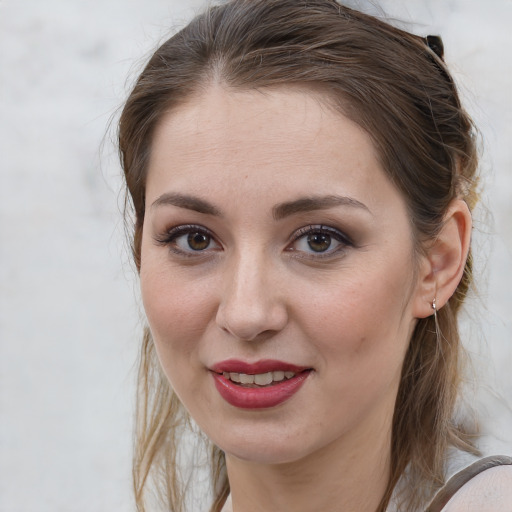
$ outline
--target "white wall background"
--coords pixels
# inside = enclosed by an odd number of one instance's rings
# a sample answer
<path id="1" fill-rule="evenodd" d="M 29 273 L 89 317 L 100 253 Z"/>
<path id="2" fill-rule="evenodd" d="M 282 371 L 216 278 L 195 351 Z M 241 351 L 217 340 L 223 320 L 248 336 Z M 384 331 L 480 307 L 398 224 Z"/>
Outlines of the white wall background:
<path id="1" fill-rule="evenodd" d="M 139 331 L 139 316 L 133 276 L 125 249 L 119 204 L 120 172 L 110 143 L 101 154 L 100 147 L 109 119 L 128 92 L 127 75 L 133 78 L 151 47 L 174 26 L 180 26 L 202 2 L 177 0 L 0 0 L 0 512 L 84 512 L 133 510 L 130 486 L 131 431 L 133 382 Z M 480 299 L 472 301 L 466 326 L 480 381 L 474 400 L 483 418 L 486 450 L 512 453 L 512 64 L 512 0 L 452 0 L 386 0 L 380 3 L 388 13 L 408 22 L 421 22 L 411 27 L 421 34 L 442 33 L 448 62 L 452 66 L 469 108 L 483 132 L 486 146 L 483 167 L 487 189 L 484 199 L 494 217 L 494 223 L 478 223 L 477 243 L 480 247 L 479 268 L 487 273 L 480 281 Z"/>

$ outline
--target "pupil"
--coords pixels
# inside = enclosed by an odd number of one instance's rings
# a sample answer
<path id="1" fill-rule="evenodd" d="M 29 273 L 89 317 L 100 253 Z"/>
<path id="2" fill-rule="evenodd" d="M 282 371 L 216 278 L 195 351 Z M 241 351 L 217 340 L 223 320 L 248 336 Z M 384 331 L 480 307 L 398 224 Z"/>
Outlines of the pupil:
<path id="1" fill-rule="evenodd" d="M 188 236 L 188 244 L 191 249 L 198 251 L 203 250 L 207 248 L 210 242 L 210 236 L 200 233 L 190 233 Z"/>
<path id="2" fill-rule="evenodd" d="M 327 234 L 318 233 L 314 234 L 308 236 L 307 241 L 309 246 L 313 251 L 318 252 L 324 252 L 330 247 L 331 243 L 331 236 Z"/>

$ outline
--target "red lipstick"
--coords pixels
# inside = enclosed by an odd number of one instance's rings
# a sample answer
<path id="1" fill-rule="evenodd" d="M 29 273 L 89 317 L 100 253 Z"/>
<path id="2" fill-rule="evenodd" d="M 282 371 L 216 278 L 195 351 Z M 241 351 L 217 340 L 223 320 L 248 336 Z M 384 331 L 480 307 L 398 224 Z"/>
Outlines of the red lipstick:
<path id="1" fill-rule="evenodd" d="M 215 364 L 212 368 L 212 374 L 216 388 L 224 400 L 235 407 L 246 409 L 257 409 L 274 407 L 284 402 L 293 396 L 301 387 L 311 372 L 311 369 L 276 360 L 261 360 L 254 363 L 250 363 L 238 360 L 231 359 Z M 233 378 L 242 378 L 240 374 L 247 376 L 261 375 L 270 373 L 279 378 L 266 385 L 249 384 L 233 381 L 228 374 L 235 374 Z M 284 372 L 288 377 L 283 377 Z"/>

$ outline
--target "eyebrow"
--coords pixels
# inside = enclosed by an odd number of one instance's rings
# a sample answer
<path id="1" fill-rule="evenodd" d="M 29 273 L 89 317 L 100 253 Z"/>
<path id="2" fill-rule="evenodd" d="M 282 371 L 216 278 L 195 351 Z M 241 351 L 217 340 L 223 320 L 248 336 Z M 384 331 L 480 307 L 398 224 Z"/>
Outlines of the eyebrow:
<path id="1" fill-rule="evenodd" d="M 152 203 L 151 208 L 152 209 L 156 207 L 167 205 L 171 205 L 186 209 L 192 210 L 204 214 L 216 216 L 221 216 L 220 210 L 207 201 L 193 196 L 176 193 L 165 193 L 160 196 Z"/>
<path id="2" fill-rule="evenodd" d="M 347 206 L 361 209 L 371 213 L 368 207 L 359 201 L 351 197 L 335 195 L 326 195 L 328 196 L 310 197 L 304 197 L 293 201 L 281 203 L 272 207 L 272 215 L 275 220 L 280 220 L 295 214 L 328 209 L 340 206 Z M 177 193 L 165 193 L 160 196 L 152 203 L 151 208 L 167 205 L 177 206 L 178 207 L 195 211 L 199 213 L 216 216 L 222 216 L 221 212 L 218 208 L 207 201 L 194 196 Z"/>
<path id="3" fill-rule="evenodd" d="M 368 207 L 359 201 L 351 197 L 335 195 L 329 195 L 325 196 L 300 198 L 296 200 L 279 204 L 273 207 L 273 216 L 276 221 L 295 214 L 319 210 L 324 210 L 339 206 L 348 206 L 364 210 L 371 214 L 372 214 Z"/>

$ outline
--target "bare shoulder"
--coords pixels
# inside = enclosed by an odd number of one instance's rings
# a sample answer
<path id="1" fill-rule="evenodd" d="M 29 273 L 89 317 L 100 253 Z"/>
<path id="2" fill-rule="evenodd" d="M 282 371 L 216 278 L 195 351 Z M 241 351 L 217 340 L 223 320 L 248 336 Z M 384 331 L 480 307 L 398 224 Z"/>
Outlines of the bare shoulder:
<path id="1" fill-rule="evenodd" d="M 484 471 L 473 478 L 456 493 L 442 510 L 442 512 L 512 512 L 512 465 L 504 465 L 490 468 Z"/>

